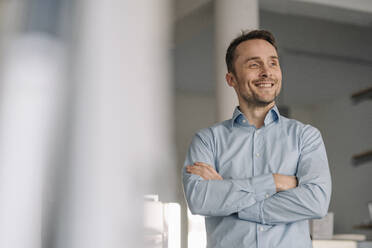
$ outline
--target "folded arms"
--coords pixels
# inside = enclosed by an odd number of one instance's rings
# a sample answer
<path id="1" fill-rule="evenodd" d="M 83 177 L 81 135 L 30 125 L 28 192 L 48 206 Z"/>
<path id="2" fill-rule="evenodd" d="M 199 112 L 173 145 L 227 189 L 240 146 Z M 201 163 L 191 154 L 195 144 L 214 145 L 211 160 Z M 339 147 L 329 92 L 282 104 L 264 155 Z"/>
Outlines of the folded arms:
<path id="1" fill-rule="evenodd" d="M 283 224 L 306 219 L 321 218 L 327 213 L 331 191 L 331 181 L 325 149 L 320 133 L 314 127 L 303 130 L 301 149 L 296 176 L 283 175 L 274 173 L 263 174 L 244 179 L 232 179 L 224 180 L 217 172 L 214 167 L 213 147 L 199 135 L 195 136 L 189 150 L 183 172 L 184 190 L 189 207 L 192 213 L 207 216 L 226 216 L 236 213 L 240 219 L 270 225 Z"/>

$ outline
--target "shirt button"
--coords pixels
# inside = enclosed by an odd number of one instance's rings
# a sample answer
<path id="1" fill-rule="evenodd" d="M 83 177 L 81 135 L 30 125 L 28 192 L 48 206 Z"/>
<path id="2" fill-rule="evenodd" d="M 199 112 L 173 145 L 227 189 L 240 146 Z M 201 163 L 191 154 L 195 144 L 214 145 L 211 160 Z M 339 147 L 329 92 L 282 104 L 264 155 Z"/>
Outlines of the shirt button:
<path id="1" fill-rule="evenodd" d="M 260 130 L 257 130 L 256 133 L 259 134 L 260 132 Z"/>
<path id="2" fill-rule="evenodd" d="M 270 195 L 269 194 L 265 194 L 265 198 L 269 198 Z"/>
<path id="3" fill-rule="evenodd" d="M 241 121 L 244 123 L 247 121 L 244 119 Z"/>
<path id="4" fill-rule="evenodd" d="M 264 231 L 264 228 L 262 227 L 259 228 L 260 231 Z"/>
<path id="5" fill-rule="evenodd" d="M 258 153 L 256 153 L 256 156 L 259 157 L 261 155 Z"/>

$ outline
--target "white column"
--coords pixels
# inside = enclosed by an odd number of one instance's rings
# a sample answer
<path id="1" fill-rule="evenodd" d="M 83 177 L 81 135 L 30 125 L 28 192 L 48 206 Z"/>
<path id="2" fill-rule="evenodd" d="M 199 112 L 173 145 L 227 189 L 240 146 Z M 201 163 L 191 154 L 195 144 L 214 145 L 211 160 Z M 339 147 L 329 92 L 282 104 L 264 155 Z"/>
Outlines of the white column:
<path id="1" fill-rule="evenodd" d="M 157 176 L 167 172 L 167 164 L 172 162 L 171 141 L 172 128 L 171 121 L 171 94 L 169 64 L 169 7 L 168 0 L 148 1 L 144 0 L 130 1 L 115 0 L 95 1 L 83 0 L 77 9 L 76 32 L 78 39 L 75 69 L 76 101 L 70 172 L 68 209 L 59 239 L 58 247 L 82 248 L 80 247 L 105 248 L 142 247 L 143 207 L 143 195 L 145 190 L 153 189 L 164 180 Z"/>
<path id="2" fill-rule="evenodd" d="M 230 88 L 225 81 L 225 75 L 227 71 L 225 61 L 225 56 L 227 48 L 231 41 L 240 34 L 242 30 L 253 29 L 257 29 L 259 24 L 259 19 L 258 0 L 215 0 L 215 18 L 216 30 L 215 34 L 216 44 L 216 81 L 217 85 L 216 89 L 217 99 L 217 109 L 218 107 L 217 115 L 218 121 L 220 121 L 231 118 L 234 107 L 238 105 L 236 94 L 233 88 Z"/>

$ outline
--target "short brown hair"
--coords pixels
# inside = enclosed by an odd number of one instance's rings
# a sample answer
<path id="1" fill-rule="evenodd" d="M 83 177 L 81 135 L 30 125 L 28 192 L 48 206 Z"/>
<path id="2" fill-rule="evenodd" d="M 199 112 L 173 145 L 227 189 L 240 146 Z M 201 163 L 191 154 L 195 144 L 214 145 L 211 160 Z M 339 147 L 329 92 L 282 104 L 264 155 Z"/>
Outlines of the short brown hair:
<path id="1" fill-rule="evenodd" d="M 235 73 L 234 68 L 235 51 L 238 45 L 243 42 L 249 40 L 256 39 L 260 39 L 265 40 L 271 44 L 277 50 L 276 42 L 274 37 L 272 33 L 266 30 L 253 30 L 251 31 L 242 31 L 242 34 L 240 35 L 231 42 L 227 50 L 225 59 L 227 67 L 228 72 L 230 72 Z"/>

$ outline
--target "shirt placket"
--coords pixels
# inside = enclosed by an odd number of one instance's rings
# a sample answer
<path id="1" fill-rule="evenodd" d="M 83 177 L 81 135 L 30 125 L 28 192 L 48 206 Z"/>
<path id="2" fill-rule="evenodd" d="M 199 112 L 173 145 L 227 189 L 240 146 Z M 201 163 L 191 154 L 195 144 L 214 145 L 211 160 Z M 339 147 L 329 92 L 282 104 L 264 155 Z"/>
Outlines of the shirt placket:
<path id="1" fill-rule="evenodd" d="M 261 175 L 263 172 L 264 160 L 263 153 L 264 149 L 262 147 L 262 129 L 254 129 L 253 134 L 253 147 L 253 157 L 252 162 L 253 160 L 253 167 L 252 165 L 253 171 L 253 176 Z M 266 247 L 264 243 L 265 238 L 264 237 L 267 226 L 257 223 L 256 224 L 257 242 L 257 246 L 258 248 L 262 248 Z"/>

